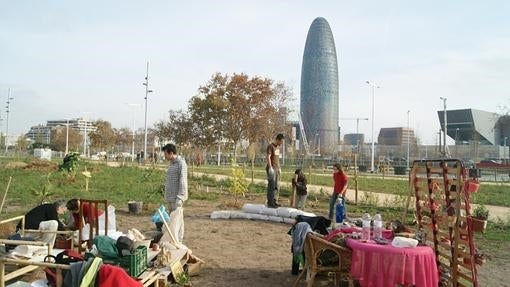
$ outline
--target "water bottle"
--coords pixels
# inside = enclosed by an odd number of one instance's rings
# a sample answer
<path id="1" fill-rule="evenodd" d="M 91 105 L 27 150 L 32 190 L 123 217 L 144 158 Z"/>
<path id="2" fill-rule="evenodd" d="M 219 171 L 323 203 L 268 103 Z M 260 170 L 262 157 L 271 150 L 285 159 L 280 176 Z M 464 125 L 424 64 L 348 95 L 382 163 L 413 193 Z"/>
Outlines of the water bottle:
<path id="1" fill-rule="evenodd" d="M 376 214 L 374 217 L 374 239 L 382 239 L 382 219 L 380 214 Z"/>
<path id="2" fill-rule="evenodd" d="M 338 197 L 337 200 L 336 204 L 335 221 L 337 224 L 337 225 L 342 223 L 345 217 L 344 198 L 342 197 Z"/>
<path id="3" fill-rule="evenodd" d="M 371 216 L 367 213 L 365 213 L 362 218 L 362 241 L 366 241 L 365 242 L 370 240 L 371 224 Z"/>

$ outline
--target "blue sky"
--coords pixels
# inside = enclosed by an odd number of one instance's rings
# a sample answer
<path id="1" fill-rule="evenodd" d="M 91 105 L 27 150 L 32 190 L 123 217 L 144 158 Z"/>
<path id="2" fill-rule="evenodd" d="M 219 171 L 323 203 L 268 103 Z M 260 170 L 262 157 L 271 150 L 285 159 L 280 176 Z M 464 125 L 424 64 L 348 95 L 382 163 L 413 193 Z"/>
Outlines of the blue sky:
<path id="1" fill-rule="evenodd" d="M 1 116 L 5 119 L 5 102 L 9 87 L 14 98 L 11 106 L 9 135 L 24 133 L 32 126 L 50 119 L 84 117 L 108 120 L 116 127 L 131 127 L 134 115 L 137 127 L 143 127 L 144 80 L 146 60 L 150 62 L 150 86 L 154 91 L 149 98 L 149 124 L 166 118 L 169 109 L 185 109 L 188 101 L 214 72 L 258 75 L 284 82 L 293 89 L 295 97 L 299 98 L 300 75 L 303 51 L 308 29 L 314 18 L 323 16 L 331 26 L 339 59 L 340 118 L 371 117 L 371 88 L 364 83 L 368 79 L 382 86 L 375 93 L 375 128 L 407 126 L 407 111 L 410 110 L 410 123 L 424 143 L 434 143 L 439 129 L 437 110 L 442 109 L 441 97 L 446 97 L 448 109 L 474 108 L 494 112 L 506 112 L 510 102 L 510 1 L 265 1 L 79 1 L 0 1 L 0 90 Z M 355 132 L 357 121 L 341 120 L 342 134 Z M 361 121 L 359 131 L 370 135 L 370 121 Z M 131 108 L 126 103 L 140 103 L 140 108 Z"/>

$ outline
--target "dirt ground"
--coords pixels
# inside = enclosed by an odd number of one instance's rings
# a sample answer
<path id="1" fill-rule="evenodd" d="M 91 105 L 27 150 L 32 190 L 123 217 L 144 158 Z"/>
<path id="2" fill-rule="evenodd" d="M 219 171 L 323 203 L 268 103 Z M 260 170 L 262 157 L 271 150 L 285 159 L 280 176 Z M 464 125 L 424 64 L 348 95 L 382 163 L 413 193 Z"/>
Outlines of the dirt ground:
<path id="1" fill-rule="evenodd" d="M 200 275 L 191 278 L 192 286 L 207 287 L 246 287 L 291 286 L 296 278 L 291 272 L 291 238 L 287 233 L 291 225 L 260 221 L 244 220 L 211 220 L 209 216 L 212 211 L 223 209 L 220 202 L 225 202 L 227 198 L 221 198 L 216 202 L 197 200 L 187 200 L 184 211 L 185 219 L 185 231 L 184 244 L 190 248 L 194 254 L 206 262 L 205 266 Z M 489 254 L 492 259 L 478 269 L 480 286 L 510 286 L 508 275 L 510 268 L 510 244 L 506 243 L 498 249 L 497 254 Z M 127 230 L 131 228 L 136 228 L 143 232 L 154 231 L 154 225 L 150 220 L 150 211 L 142 215 L 132 215 L 128 213 L 127 207 L 117 207 L 117 230 Z M 315 286 L 333 286 L 332 278 L 324 277 L 318 277 Z M 247 200 L 252 203 L 263 203 L 264 196 L 252 197 Z M 45 275 L 40 272 L 29 276 L 33 279 Z M 320 210 L 307 210 L 323 215 Z M 305 286 L 303 279 L 299 286 Z"/>
<path id="2" fill-rule="evenodd" d="M 291 272 L 291 255 L 290 250 L 291 238 L 287 233 L 290 225 L 248 220 L 213 220 L 209 218 L 211 212 L 220 209 L 221 205 L 217 202 L 190 200 L 185 204 L 185 235 L 184 242 L 197 256 L 206 261 L 205 267 L 199 276 L 190 278 L 193 286 L 205 286 L 212 287 L 221 286 L 244 287 L 291 286 L 296 278 Z M 510 286 L 507 278 L 510 270 L 510 244 L 505 244 L 497 254 L 490 254 L 492 259 L 478 269 L 480 286 Z M 152 224 L 147 216 L 142 217 L 130 215 L 125 212 L 119 211 L 118 217 L 118 227 L 122 230 L 136 226 L 142 231 L 152 230 Z M 333 286 L 331 278 L 323 277 L 317 279 L 315 286 Z M 253 203 L 263 203 L 263 196 L 248 199 Z M 321 214 L 321 210 L 311 210 L 317 214 Z M 305 286 L 303 279 L 299 286 Z"/>

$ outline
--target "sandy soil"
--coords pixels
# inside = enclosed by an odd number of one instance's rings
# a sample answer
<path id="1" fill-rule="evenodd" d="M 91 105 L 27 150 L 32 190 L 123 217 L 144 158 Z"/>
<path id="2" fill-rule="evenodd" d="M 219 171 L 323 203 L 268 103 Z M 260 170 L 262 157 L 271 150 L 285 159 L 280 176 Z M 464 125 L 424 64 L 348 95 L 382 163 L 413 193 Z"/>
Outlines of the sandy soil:
<path id="1" fill-rule="evenodd" d="M 200 275 L 191 278 L 192 286 L 237 286 L 242 287 L 291 286 L 297 277 L 291 274 L 291 255 L 290 250 L 291 238 L 287 233 L 290 225 L 248 220 L 212 220 L 208 217 L 212 211 L 220 209 L 219 202 L 191 200 L 186 203 L 185 210 L 185 237 L 184 242 L 197 256 L 206 261 L 205 267 Z M 507 280 L 510 269 L 510 244 L 504 244 L 501 248 L 501 253 L 495 254 L 490 254 L 491 260 L 478 269 L 480 286 L 510 286 L 510 282 Z M 149 231 L 153 226 L 148 217 L 135 216 L 119 211 L 118 222 L 119 226 L 126 229 L 133 226 L 134 221 L 142 231 Z M 332 278 L 319 277 L 315 286 L 333 286 Z M 263 203 L 264 197 L 250 197 L 249 202 Z M 321 210 L 311 210 L 317 214 L 321 214 Z M 306 286 L 302 280 L 300 286 Z"/>
<path id="2" fill-rule="evenodd" d="M 208 217 L 212 211 L 222 209 L 221 202 L 225 202 L 227 198 L 221 198 L 217 202 L 194 200 L 189 200 L 185 206 L 185 235 L 184 242 L 193 252 L 197 256 L 207 262 L 200 275 L 191 278 L 192 286 L 219 287 L 219 286 L 242 287 L 292 286 L 296 276 L 291 275 L 291 255 L 290 250 L 291 238 L 287 233 L 290 225 L 259 221 L 241 220 L 212 220 Z M 510 286 L 508 275 L 510 268 L 510 244 L 506 243 L 498 249 L 497 254 L 488 254 L 492 257 L 485 265 L 479 268 L 479 278 L 480 286 Z M 132 215 L 127 212 L 127 208 L 117 207 L 117 226 L 119 230 L 126 230 L 133 227 L 145 232 L 154 230 L 154 226 L 150 219 L 149 211 L 142 215 Z M 332 278 L 324 277 L 318 277 L 315 286 L 333 286 Z M 252 197 L 248 201 L 254 203 L 263 203 L 263 196 Z M 41 271 L 23 279 L 33 279 L 44 275 Z M 321 214 L 321 210 L 310 210 L 317 214 Z M 300 286 L 306 286 L 302 279 Z"/>

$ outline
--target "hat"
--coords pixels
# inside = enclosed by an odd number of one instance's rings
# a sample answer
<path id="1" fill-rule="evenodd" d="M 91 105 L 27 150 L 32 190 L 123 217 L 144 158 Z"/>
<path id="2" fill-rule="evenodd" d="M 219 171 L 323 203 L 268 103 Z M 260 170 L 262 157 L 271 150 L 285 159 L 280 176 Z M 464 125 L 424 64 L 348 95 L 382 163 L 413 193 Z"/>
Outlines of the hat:
<path id="1" fill-rule="evenodd" d="M 119 256 L 123 257 L 122 256 L 130 255 L 132 252 L 134 248 L 134 241 L 129 238 L 130 237 L 124 236 L 120 236 L 117 240 L 116 245 L 119 255 Z"/>

